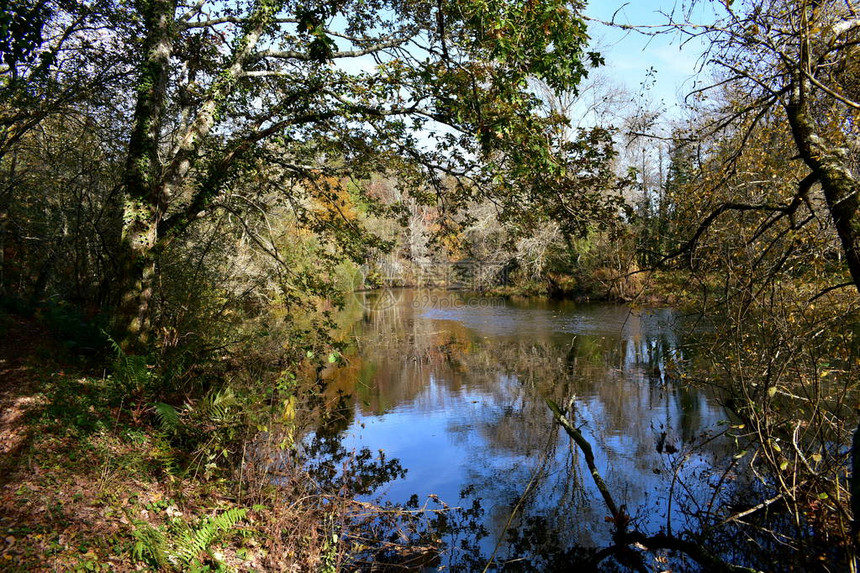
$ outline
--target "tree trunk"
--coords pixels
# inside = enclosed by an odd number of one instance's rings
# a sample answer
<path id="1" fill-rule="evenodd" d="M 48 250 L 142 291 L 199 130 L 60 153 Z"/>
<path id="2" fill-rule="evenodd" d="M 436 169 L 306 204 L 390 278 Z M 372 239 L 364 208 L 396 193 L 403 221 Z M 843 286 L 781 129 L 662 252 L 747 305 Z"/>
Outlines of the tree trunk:
<path id="1" fill-rule="evenodd" d="M 120 261 L 120 280 L 118 286 L 120 297 L 116 320 L 116 328 L 120 341 L 120 345 L 125 352 L 136 352 L 142 350 L 150 342 L 151 320 L 150 306 L 152 297 L 156 264 L 154 244 L 157 239 L 157 224 L 155 216 L 147 220 L 140 220 L 133 226 L 125 225 L 121 246 Z M 127 218 L 130 210 L 127 205 L 125 212 Z"/>
<path id="2" fill-rule="evenodd" d="M 138 5 L 145 24 L 144 57 L 138 82 L 136 107 L 124 178 L 123 228 L 119 249 L 119 299 L 115 327 L 123 348 L 127 352 L 139 351 L 149 342 L 151 328 L 150 309 L 155 271 L 155 258 L 158 241 L 158 226 L 166 210 L 166 199 L 161 179 L 163 169 L 158 152 L 168 84 L 169 61 L 173 46 L 176 0 L 141 0 Z"/>
<path id="3" fill-rule="evenodd" d="M 843 142 L 835 142 L 817 130 L 808 104 L 809 82 L 801 72 L 795 80 L 791 90 L 789 103 L 786 110 L 794 139 L 802 159 L 819 182 L 840 240 L 850 274 L 856 288 L 860 293 L 860 197 L 860 183 L 847 166 L 845 158 L 850 157 L 849 150 Z M 852 475 L 850 483 L 851 506 L 853 517 L 852 528 L 855 548 L 860 549 L 860 421 L 858 421 L 852 444 Z"/>
<path id="4" fill-rule="evenodd" d="M 860 200 L 858 196 L 860 185 L 845 163 L 849 150 L 829 141 L 827 137 L 817 133 L 811 115 L 811 111 L 806 102 L 804 85 L 807 80 L 798 80 L 791 97 L 787 110 L 793 136 L 801 157 L 820 183 L 831 216 L 840 239 L 850 274 L 855 285 L 860 293 Z"/>
<path id="5" fill-rule="evenodd" d="M 171 192 L 182 187 L 198 158 L 199 146 L 215 124 L 219 107 L 233 91 L 244 71 L 244 65 L 282 4 L 282 0 L 257 0 L 228 66 L 222 70 L 207 91 L 195 114 L 195 119 L 187 126 L 163 161 L 159 157 L 159 140 L 167 94 L 168 68 L 176 30 L 174 20 L 178 0 L 140 0 L 147 32 L 145 41 L 146 53 L 138 86 L 137 102 L 125 176 L 126 202 L 124 210 L 120 265 L 122 278 L 120 282 L 121 293 L 117 324 L 123 347 L 128 350 L 140 349 L 149 341 L 151 328 L 150 307 L 157 262 L 157 254 L 170 238 L 161 236 L 160 229 L 177 228 L 175 219 L 171 224 L 164 220 Z M 178 215 L 180 220 L 189 221 L 210 201 L 217 188 L 204 188 L 196 191 L 184 213 Z"/>

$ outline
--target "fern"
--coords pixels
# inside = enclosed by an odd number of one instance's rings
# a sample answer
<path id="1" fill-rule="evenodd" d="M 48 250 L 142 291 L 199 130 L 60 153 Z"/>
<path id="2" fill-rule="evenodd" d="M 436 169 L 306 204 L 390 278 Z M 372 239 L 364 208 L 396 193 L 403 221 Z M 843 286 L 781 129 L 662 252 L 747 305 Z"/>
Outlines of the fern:
<path id="1" fill-rule="evenodd" d="M 153 377 L 148 365 L 146 356 L 136 355 L 123 355 L 115 364 L 114 373 L 118 380 L 129 388 L 134 389 L 138 389 L 146 387 Z"/>
<path id="2" fill-rule="evenodd" d="M 153 405 L 156 416 L 157 417 L 162 430 L 166 432 L 173 432 L 179 425 L 180 421 L 178 411 L 171 405 L 162 402 L 158 402 Z"/>
<path id="3" fill-rule="evenodd" d="M 167 567 L 169 563 L 167 553 L 167 543 L 164 534 L 160 531 L 141 521 L 134 521 L 136 528 L 132 533 L 135 539 L 135 543 L 132 549 L 132 555 L 134 559 L 146 562 L 149 565 L 154 568 L 163 569 Z"/>
<path id="4" fill-rule="evenodd" d="M 176 557 L 182 562 L 188 564 L 198 557 L 201 552 L 207 551 L 222 533 L 230 530 L 246 516 L 247 508 L 231 508 L 219 515 L 208 518 L 195 530 L 187 528 L 180 533 L 175 552 Z"/>
<path id="5" fill-rule="evenodd" d="M 113 337 L 108 334 L 103 328 L 100 332 L 105 338 L 116 356 L 118 360 L 124 357 L 125 353 L 120 346 Z"/>
<path id="6" fill-rule="evenodd" d="M 152 452 L 152 456 L 154 460 L 158 462 L 167 474 L 174 476 L 184 476 L 184 469 L 178 456 L 178 452 L 172 448 L 165 435 L 156 440 Z"/>
<path id="7" fill-rule="evenodd" d="M 199 561 L 200 554 L 208 551 L 215 542 L 225 533 L 233 529 L 247 514 L 247 508 L 230 508 L 219 515 L 207 518 L 197 527 L 193 528 L 182 522 L 175 523 L 171 529 L 175 532 L 170 536 L 142 521 L 134 521 L 136 528 L 133 534 L 136 541 L 132 549 L 132 555 L 135 559 L 146 562 L 150 567 L 157 569 L 173 569 L 179 571 L 186 571 Z"/>
<path id="8" fill-rule="evenodd" d="M 232 408 L 239 405 L 239 401 L 236 396 L 232 388 L 227 387 L 216 392 L 210 392 L 193 408 L 199 416 L 212 422 L 216 425 L 229 425 L 233 423 L 235 417 L 231 412 Z"/>

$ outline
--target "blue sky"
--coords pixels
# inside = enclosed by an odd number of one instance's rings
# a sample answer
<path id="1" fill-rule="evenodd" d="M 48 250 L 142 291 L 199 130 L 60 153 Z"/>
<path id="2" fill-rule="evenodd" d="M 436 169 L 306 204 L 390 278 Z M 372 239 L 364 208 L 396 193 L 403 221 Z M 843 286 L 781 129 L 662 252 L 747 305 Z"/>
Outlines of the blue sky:
<path id="1" fill-rule="evenodd" d="M 603 86 L 586 94 L 589 88 L 583 86 L 581 99 L 570 109 L 573 125 L 608 124 L 617 126 L 636 111 L 639 100 L 633 101 L 643 93 L 642 84 L 648 79 L 651 88 L 643 95 L 652 102 L 646 109 L 662 108 L 666 111 L 663 118 L 670 121 L 682 116 L 680 103 L 685 95 L 694 89 L 699 59 L 703 49 L 700 43 L 691 41 L 682 46 L 682 38 L 676 33 L 649 35 L 599 24 L 596 20 L 609 21 L 614 18 L 616 23 L 634 26 L 656 26 L 667 23 L 665 13 L 683 10 L 682 4 L 689 4 L 691 0 L 589 0 L 585 10 L 586 15 L 593 20 L 588 24 L 593 47 L 604 55 L 606 65 L 592 73 L 591 77 L 603 82 Z M 349 72 L 372 71 L 376 65 L 372 57 L 367 56 L 339 61 L 338 65 Z M 625 87 L 627 92 L 616 94 L 609 102 L 601 101 L 601 89 L 612 90 L 616 87 Z M 702 14 L 711 9 L 710 2 L 698 2 L 698 20 L 704 19 Z M 657 129 L 667 127 L 664 122 Z"/>
<path id="2" fill-rule="evenodd" d="M 599 72 L 638 94 L 640 86 L 646 79 L 648 70 L 652 68 L 656 71 L 651 96 L 655 101 L 663 101 L 672 115 L 672 110 L 677 111 L 678 99 L 693 89 L 698 60 L 703 47 L 693 40 L 682 47 L 680 37 L 674 33 L 649 36 L 633 31 L 626 31 L 606 26 L 592 21 L 589 25 L 589 32 L 595 45 L 605 58 L 606 66 Z M 592 18 L 607 21 L 614 19 L 615 23 L 637 26 L 654 26 L 666 23 L 666 17 L 660 14 L 660 10 L 669 13 L 675 10 L 682 10 L 681 2 L 674 0 L 635 0 L 624 2 L 617 0 L 608 1 L 591 0 L 584 11 Z M 698 18 L 702 19 L 705 6 L 699 12 Z"/>
<path id="3" fill-rule="evenodd" d="M 610 78 L 615 82 L 625 85 L 635 94 L 640 90 L 640 85 L 646 78 L 647 70 L 653 67 L 656 72 L 652 95 L 655 100 L 663 100 L 668 107 L 672 107 L 678 100 L 678 94 L 687 94 L 692 88 L 697 61 L 702 47 L 694 41 L 682 47 L 680 38 L 674 34 L 666 34 L 649 37 L 634 31 L 625 31 L 591 22 L 589 26 L 589 33 L 595 46 L 605 57 L 607 65 L 598 72 Z M 682 4 L 689 4 L 691 0 L 590 0 L 586 6 L 585 13 L 591 18 L 608 21 L 614 19 L 621 24 L 653 26 L 665 23 L 666 19 L 659 11 L 669 12 L 682 10 Z M 340 66 L 351 71 L 363 70 L 370 71 L 376 66 L 371 56 L 341 61 Z M 700 2 L 699 14 L 708 9 L 708 2 Z"/>

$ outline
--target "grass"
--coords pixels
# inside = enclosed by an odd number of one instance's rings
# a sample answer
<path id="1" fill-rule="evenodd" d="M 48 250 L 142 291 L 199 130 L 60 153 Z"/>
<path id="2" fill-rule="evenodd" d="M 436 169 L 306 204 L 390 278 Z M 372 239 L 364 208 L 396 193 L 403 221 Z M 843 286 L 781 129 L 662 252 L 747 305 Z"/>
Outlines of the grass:
<path id="1" fill-rule="evenodd" d="M 162 436 L 143 419 L 144 408 L 139 404 L 125 403 L 113 394 L 108 380 L 60 372 L 40 371 L 41 389 L 37 404 L 27 412 L 16 431 L 27 435 L 8 468 L 2 491 L 0 526 L 5 542 L 2 555 L 3 568 L 9 570 L 125 571 L 139 569 L 141 559 L 133 559 L 136 534 L 142 527 L 161 528 L 172 519 L 183 516 L 193 523 L 235 505 L 211 489 L 187 480 L 183 482 L 169 474 L 163 461 L 166 445 Z M 203 565 L 208 557 L 202 556 L 200 561 Z"/>

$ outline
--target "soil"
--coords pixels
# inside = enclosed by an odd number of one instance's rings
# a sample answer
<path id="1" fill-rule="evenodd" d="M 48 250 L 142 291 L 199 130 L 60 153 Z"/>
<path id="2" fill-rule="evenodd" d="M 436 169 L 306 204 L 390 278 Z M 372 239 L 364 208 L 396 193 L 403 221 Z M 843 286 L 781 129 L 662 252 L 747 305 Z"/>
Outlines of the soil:
<path id="1" fill-rule="evenodd" d="M 20 453 L 27 440 L 27 427 L 24 423 L 26 413 L 32 411 L 43 402 L 38 395 L 38 377 L 34 370 L 34 361 L 39 354 L 46 354 L 50 349 L 46 347 L 50 340 L 48 333 L 32 321 L 14 316 L 5 316 L 5 323 L 0 331 L 0 486 L 5 485 L 12 476 L 9 465 Z"/>
<path id="2" fill-rule="evenodd" d="M 104 571 L 125 569 L 117 558 L 113 563 L 107 555 L 96 555 L 88 540 L 108 538 L 123 526 L 117 518 L 106 518 L 103 510 L 95 502 L 97 473 L 76 471 L 81 464 L 69 463 L 69 454 L 75 444 L 71 440 L 40 432 L 38 420 L 48 402 L 43 392 L 46 379 L 68 376 L 57 358 L 63 355 L 61 346 L 46 329 L 32 319 L 3 314 L 0 332 L 0 469 L 0 570 L 7 571 Z"/>
<path id="3" fill-rule="evenodd" d="M 79 360 L 68 352 L 62 341 L 33 319 L 0 313 L 0 507 L 0 571 L 137 571 L 146 569 L 139 553 L 135 557 L 136 533 L 147 528 L 164 528 L 167 522 L 179 520 L 194 526 L 234 505 L 206 482 L 191 480 L 181 481 L 167 473 L 158 458 L 157 432 L 145 422 L 149 406 L 139 398 L 136 402 L 128 396 L 113 404 L 104 393 L 106 387 L 104 375 L 88 376 L 80 372 Z M 244 543 L 243 556 L 239 559 L 234 547 L 227 551 L 223 561 L 237 571 L 260 570 L 257 547 L 251 540 Z"/>

